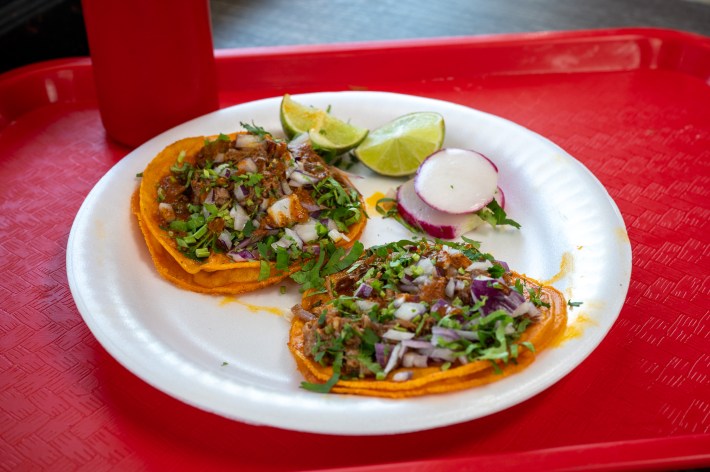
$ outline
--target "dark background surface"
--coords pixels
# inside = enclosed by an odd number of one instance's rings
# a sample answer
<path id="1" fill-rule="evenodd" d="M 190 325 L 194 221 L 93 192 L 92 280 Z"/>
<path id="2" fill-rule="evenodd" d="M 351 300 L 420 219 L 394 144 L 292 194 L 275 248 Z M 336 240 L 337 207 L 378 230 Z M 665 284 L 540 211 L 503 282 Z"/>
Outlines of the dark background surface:
<path id="1" fill-rule="evenodd" d="M 684 30 L 710 36 L 710 0 L 442 0 L 304 0 L 210 0 L 215 48 L 222 48 L 371 41 L 540 31 L 645 26 Z M 56 58 L 89 55 L 85 33 L 80 0 L 0 0 L 0 72 L 35 62 Z"/>

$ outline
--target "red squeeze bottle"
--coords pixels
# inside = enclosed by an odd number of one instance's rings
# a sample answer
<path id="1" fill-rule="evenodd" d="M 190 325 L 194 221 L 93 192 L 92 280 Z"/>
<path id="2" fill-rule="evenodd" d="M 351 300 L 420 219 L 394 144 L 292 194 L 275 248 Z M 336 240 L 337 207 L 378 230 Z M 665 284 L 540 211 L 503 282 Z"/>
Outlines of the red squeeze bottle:
<path id="1" fill-rule="evenodd" d="M 190 119 L 218 109 L 217 83 L 208 0 L 83 0 L 82 4 L 91 55 L 99 108 L 102 121 L 108 135 L 121 144 L 133 147 L 174 126 Z"/>

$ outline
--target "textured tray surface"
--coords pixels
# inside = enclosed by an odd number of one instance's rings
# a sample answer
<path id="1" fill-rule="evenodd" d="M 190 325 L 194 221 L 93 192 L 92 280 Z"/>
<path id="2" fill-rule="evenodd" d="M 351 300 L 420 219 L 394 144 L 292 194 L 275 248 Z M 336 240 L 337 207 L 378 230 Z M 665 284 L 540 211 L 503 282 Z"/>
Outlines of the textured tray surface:
<path id="1" fill-rule="evenodd" d="M 644 446 L 653 465 L 710 465 L 710 396 L 709 313 L 710 127 L 710 42 L 705 38 L 644 30 L 633 32 L 602 32 L 357 46 L 220 52 L 221 96 L 223 105 L 287 93 L 363 88 L 427 96 L 467 105 L 511 119 L 551 139 L 585 164 L 605 186 L 623 214 L 633 252 L 633 274 L 628 296 L 618 321 L 602 344 L 583 364 L 556 385 L 521 405 L 479 420 L 432 431 L 383 438 L 367 437 L 346 438 L 352 454 L 343 452 L 344 438 L 295 433 L 233 422 L 184 405 L 140 381 L 112 359 L 94 339 L 77 312 L 67 286 L 64 252 L 72 220 L 88 191 L 128 150 L 107 141 L 93 100 L 88 60 L 60 61 L 0 76 L 0 225 L 3 235 L 0 250 L 4 263 L 0 287 L 0 447 L 0 468 L 75 469 L 99 470 L 117 466 L 134 469 L 219 468 L 290 470 L 501 455 L 580 446 L 580 464 L 595 456 L 606 468 L 643 457 Z M 418 75 L 395 70 L 396 56 L 404 62 L 436 55 L 442 65 L 439 73 Z M 595 444 L 617 449 L 618 455 L 597 456 Z M 343 67 L 374 59 L 370 72 Z M 261 78 L 235 73 L 262 64 Z M 550 452 L 571 462 L 547 462 L 550 467 L 569 466 L 575 458 Z M 649 440 L 634 447 L 625 447 L 626 441 Z M 310 453 L 313 440 L 317 441 L 319 454 Z"/>

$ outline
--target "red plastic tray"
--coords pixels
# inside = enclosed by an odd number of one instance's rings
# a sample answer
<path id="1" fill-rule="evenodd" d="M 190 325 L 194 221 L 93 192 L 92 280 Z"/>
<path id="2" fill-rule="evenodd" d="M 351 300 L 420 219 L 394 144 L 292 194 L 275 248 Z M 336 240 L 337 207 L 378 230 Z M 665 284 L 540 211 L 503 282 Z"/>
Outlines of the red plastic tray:
<path id="1" fill-rule="evenodd" d="M 564 380 L 526 402 L 488 417 L 440 429 L 385 437 L 343 437 L 307 434 L 242 424 L 192 408 L 145 384 L 113 360 L 96 341 L 78 314 L 66 283 L 65 248 L 73 217 L 94 183 L 130 150 L 107 141 L 96 106 L 90 60 L 81 58 L 35 64 L 0 76 L 0 257 L 3 261 L 0 298 L 0 468 L 8 470 L 305 470 L 350 467 L 369 470 L 554 470 L 643 470 L 710 466 L 710 236 L 710 39 L 677 31 L 626 29 L 318 46 L 217 51 L 221 106 L 288 93 L 358 89 L 392 91 L 436 98 L 467 105 L 511 119 L 553 140 L 579 159 L 598 177 L 620 208 L 628 228 L 634 259 L 630 290 L 619 319 L 599 348 Z"/>

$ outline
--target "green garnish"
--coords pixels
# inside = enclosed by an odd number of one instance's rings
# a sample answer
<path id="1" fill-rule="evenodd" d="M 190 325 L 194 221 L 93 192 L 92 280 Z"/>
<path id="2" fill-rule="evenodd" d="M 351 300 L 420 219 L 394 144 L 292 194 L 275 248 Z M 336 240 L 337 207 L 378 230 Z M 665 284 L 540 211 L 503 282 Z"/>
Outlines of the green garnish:
<path id="1" fill-rule="evenodd" d="M 477 212 L 477 215 L 486 222 L 495 227 L 501 225 L 510 225 L 520 230 L 521 225 L 512 219 L 507 218 L 507 214 L 494 198 L 485 208 Z"/>
<path id="2" fill-rule="evenodd" d="M 252 120 L 252 124 L 241 122 L 240 123 L 241 126 L 250 133 L 257 136 L 261 137 L 270 136 L 270 133 L 263 128 L 254 124 Z"/>

